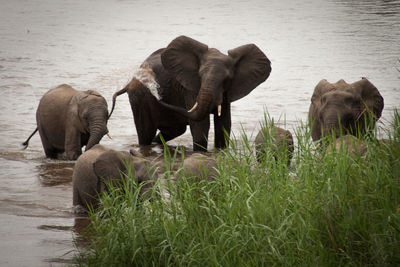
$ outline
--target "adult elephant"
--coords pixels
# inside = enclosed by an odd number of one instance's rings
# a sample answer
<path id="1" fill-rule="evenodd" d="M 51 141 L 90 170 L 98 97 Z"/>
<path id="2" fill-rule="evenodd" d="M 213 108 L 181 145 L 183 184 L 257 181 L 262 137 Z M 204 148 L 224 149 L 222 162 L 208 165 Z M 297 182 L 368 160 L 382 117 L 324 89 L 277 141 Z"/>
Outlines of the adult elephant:
<path id="1" fill-rule="evenodd" d="M 356 136 L 365 134 L 375 126 L 376 121 L 380 118 L 384 105 L 384 101 L 377 88 L 366 78 L 365 78 L 351 84 L 346 83 L 344 80 L 340 80 L 336 83 L 329 83 L 326 79 L 321 80 L 315 88 L 311 100 L 311 104 L 309 110 L 309 121 L 311 128 L 312 139 L 315 141 L 319 140 L 323 137 L 334 133 L 337 137 L 341 134 L 350 134 Z"/>
<path id="2" fill-rule="evenodd" d="M 136 182 L 140 183 L 150 181 L 152 177 L 152 172 L 150 166 L 150 162 L 141 157 L 136 154 L 123 151 L 119 151 L 107 148 L 97 143 L 92 149 L 82 154 L 78 159 L 74 167 L 72 182 L 73 192 L 73 206 L 76 211 L 86 211 L 88 207 L 96 208 L 99 203 L 99 194 L 103 192 L 108 192 L 108 185 L 120 186 L 123 178 L 124 180 L 130 172 L 132 173 Z M 150 189 L 151 184 L 147 183 L 142 188 L 143 193 Z"/>
<path id="3" fill-rule="evenodd" d="M 75 160 L 82 152 L 82 147 L 86 145 L 87 150 L 99 143 L 102 137 L 108 133 L 107 125 L 108 117 L 108 109 L 106 100 L 97 92 L 93 90 L 79 91 L 66 84 L 63 84 L 50 90 L 44 94 L 40 101 L 36 114 L 37 128 L 23 144 L 26 148 L 29 144 L 30 139 L 38 130 L 40 135 L 44 151 L 47 157 L 52 158 L 63 158 L 62 153 L 66 153 L 66 160 Z"/>
<path id="4" fill-rule="evenodd" d="M 207 151 L 207 142 L 210 123 L 209 113 L 214 114 L 215 140 L 215 148 L 226 148 L 225 130 L 229 137 L 231 129 L 231 114 L 230 107 L 231 103 L 245 96 L 268 78 L 271 71 L 270 61 L 260 49 L 254 44 L 247 44 L 228 51 L 228 55 L 186 36 L 180 36 L 172 41 L 166 48 L 159 49 L 150 55 L 141 66 L 142 70 L 152 75 L 159 86 L 154 90 L 150 90 L 143 79 L 136 77 L 124 88 L 113 95 L 113 108 L 118 95 L 128 92 L 130 102 L 139 139 L 139 145 L 148 145 L 153 141 L 160 143 L 160 136 L 155 137 L 158 128 L 166 142 L 186 132 L 186 125 L 190 125 L 191 132 L 193 139 L 193 147 L 195 151 Z"/>

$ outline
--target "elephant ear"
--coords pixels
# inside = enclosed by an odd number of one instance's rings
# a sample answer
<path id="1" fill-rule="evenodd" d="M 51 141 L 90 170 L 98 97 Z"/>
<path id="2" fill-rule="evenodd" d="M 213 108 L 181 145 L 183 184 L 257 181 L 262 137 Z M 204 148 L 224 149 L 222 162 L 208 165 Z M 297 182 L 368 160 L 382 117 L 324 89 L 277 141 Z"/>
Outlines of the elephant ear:
<path id="1" fill-rule="evenodd" d="M 316 86 L 314 89 L 314 91 L 311 99 L 312 105 L 320 106 L 321 103 L 320 102 L 323 95 L 331 91 L 336 90 L 336 88 L 333 84 L 329 83 L 326 79 L 322 79 Z"/>
<path id="2" fill-rule="evenodd" d="M 134 175 L 135 179 L 140 183 L 149 180 L 151 170 L 150 170 L 148 162 L 143 158 L 137 157 L 133 157 L 132 164 Z"/>
<path id="3" fill-rule="evenodd" d="M 203 54 L 208 51 L 208 46 L 193 39 L 185 36 L 180 36 L 173 40 L 164 51 L 161 56 L 161 60 L 163 65 L 165 69 L 171 73 L 181 85 L 185 87 L 185 88 L 194 92 L 198 92 L 201 84 L 199 73 L 200 60 Z"/>
<path id="4" fill-rule="evenodd" d="M 104 179 L 108 181 L 111 179 L 117 179 L 117 180 L 121 178 L 121 172 L 126 172 L 123 161 L 130 156 L 122 154 L 115 151 L 110 150 L 103 153 L 99 156 L 93 164 L 93 169 L 97 177 Z"/>
<path id="5" fill-rule="evenodd" d="M 232 102 L 241 98 L 247 95 L 255 88 L 269 77 L 271 70 L 271 62 L 266 56 L 256 45 L 252 44 L 247 44 L 228 51 L 228 53 L 233 59 L 235 63 L 235 71 L 230 90 L 228 92 L 228 101 Z"/>
<path id="6" fill-rule="evenodd" d="M 363 103 L 362 104 L 361 111 L 363 112 L 368 111 L 373 112 L 376 121 L 377 120 L 381 117 L 381 116 L 384 105 L 384 101 L 383 98 L 376 87 L 367 79 L 366 78 L 362 78 L 361 80 L 356 82 L 352 84 L 352 87 L 359 91 Z"/>
<path id="7" fill-rule="evenodd" d="M 102 97 L 101 94 L 94 90 L 87 90 L 83 92 L 87 94 L 87 95 L 91 95 L 99 97 Z"/>
<path id="8" fill-rule="evenodd" d="M 336 90 L 336 88 L 333 84 L 329 83 L 326 79 L 323 79 L 315 86 L 313 94 L 311 98 L 311 103 L 309 109 L 309 117 L 308 119 L 311 127 L 312 133 L 311 131 L 312 139 L 315 141 L 320 139 L 321 137 L 321 123 L 319 118 L 321 103 L 322 105 L 321 100 L 322 96 L 328 92 L 335 90 Z"/>
<path id="9" fill-rule="evenodd" d="M 85 132 L 85 123 L 82 117 L 81 110 L 81 103 L 83 98 L 85 94 L 83 92 L 79 92 L 75 94 L 74 94 L 71 99 L 68 105 L 68 115 L 66 119 L 66 124 L 70 126 L 73 125 L 73 127 L 78 129 L 82 132 Z"/>

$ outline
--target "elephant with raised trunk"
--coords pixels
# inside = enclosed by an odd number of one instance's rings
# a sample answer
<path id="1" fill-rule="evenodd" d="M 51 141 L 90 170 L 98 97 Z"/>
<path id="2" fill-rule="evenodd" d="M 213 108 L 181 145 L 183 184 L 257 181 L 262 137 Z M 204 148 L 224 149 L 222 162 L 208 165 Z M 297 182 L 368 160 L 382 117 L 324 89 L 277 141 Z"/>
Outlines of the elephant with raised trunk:
<path id="1" fill-rule="evenodd" d="M 108 133 L 107 125 L 108 117 L 108 109 L 106 100 L 97 92 L 93 90 L 81 91 L 76 90 L 68 85 L 64 84 L 48 91 L 41 99 L 36 114 L 37 128 L 23 144 L 27 148 L 30 139 L 38 130 L 40 135 L 44 151 L 47 157 L 52 158 L 63 158 L 62 153 L 65 152 L 67 160 L 76 160 L 82 153 L 82 147 L 85 146 L 87 151 L 96 144 L 98 144 L 103 136 Z"/>
<path id="2" fill-rule="evenodd" d="M 207 149 L 210 122 L 209 113 L 214 115 L 215 148 L 226 148 L 225 130 L 229 137 L 231 129 L 231 114 L 230 107 L 231 103 L 245 96 L 268 78 L 271 71 L 270 61 L 260 49 L 254 44 L 247 44 L 228 51 L 228 56 L 218 50 L 185 36 L 180 36 L 172 41 L 166 48 L 159 49 L 150 55 L 141 66 L 142 70 L 151 74 L 159 86 L 150 91 L 146 83 L 136 77 L 124 88 L 113 95 L 113 108 L 115 104 L 115 99 L 118 95 L 128 92 L 130 102 L 138 135 L 140 145 L 148 145 L 154 141 L 160 143 L 160 136 L 155 137 L 158 129 L 166 142 L 184 133 L 189 123 L 193 140 L 193 147 L 195 151 L 203 151 Z"/>
<path id="3" fill-rule="evenodd" d="M 315 88 L 313 93 L 309 110 L 309 121 L 312 132 L 312 138 L 315 142 L 323 137 L 333 134 L 337 137 L 341 134 L 343 135 L 350 134 L 355 136 L 364 135 L 374 128 L 376 122 L 381 116 L 384 105 L 384 101 L 377 88 L 366 78 L 365 78 L 351 84 L 346 83 L 344 80 L 340 80 L 336 83 L 330 83 L 326 80 L 321 80 Z"/>

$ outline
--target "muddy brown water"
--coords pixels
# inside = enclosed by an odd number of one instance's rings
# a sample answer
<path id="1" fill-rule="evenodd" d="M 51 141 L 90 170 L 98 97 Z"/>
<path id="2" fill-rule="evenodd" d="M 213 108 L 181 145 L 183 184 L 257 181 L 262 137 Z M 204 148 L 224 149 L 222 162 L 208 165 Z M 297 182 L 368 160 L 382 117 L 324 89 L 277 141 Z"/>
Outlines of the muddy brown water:
<path id="1" fill-rule="evenodd" d="M 110 102 L 112 94 L 126 84 L 134 71 L 147 56 L 182 33 L 225 52 L 246 43 L 256 43 L 272 61 L 271 77 L 248 96 L 232 104 L 233 135 L 240 137 L 243 129 L 252 141 L 257 133 L 264 109 L 285 128 L 291 129 L 306 119 L 313 87 L 324 77 L 333 83 L 342 78 L 351 83 L 365 76 L 377 86 L 385 100 L 385 108 L 378 127 L 388 128 L 394 108 L 400 108 L 400 1 L 378 0 L 313 0 L 297 1 L 293 0 L 203 1 L 187 0 L 147 1 L 143 0 L 133 1 L 116 0 L 100 1 L 1 0 L 0 18 L 0 266 L 47 266 L 70 264 L 76 251 L 73 241 L 84 221 L 71 213 L 72 201 L 71 178 L 74 162 L 45 159 L 38 134 L 32 138 L 28 149 L 23 151 L 20 145 L 35 128 L 35 112 L 41 96 L 49 89 L 62 83 L 67 83 L 80 90 L 96 89 Z M 138 149 L 136 133 L 127 96 L 120 96 L 109 127 L 113 139 L 103 138 L 102 144 L 119 150 Z M 171 142 L 172 146 L 181 145 L 191 150 L 191 137 L 188 130 L 185 135 Z M 148 151 L 152 157 L 163 152 L 159 147 L 153 147 Z"/>

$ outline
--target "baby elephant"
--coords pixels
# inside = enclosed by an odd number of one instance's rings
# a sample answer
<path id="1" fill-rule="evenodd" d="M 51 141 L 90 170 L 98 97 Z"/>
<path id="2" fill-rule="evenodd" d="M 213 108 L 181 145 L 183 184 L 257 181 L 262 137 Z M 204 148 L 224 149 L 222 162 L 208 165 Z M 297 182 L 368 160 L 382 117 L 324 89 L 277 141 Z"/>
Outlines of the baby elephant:
<path id="1" fill-rule="evenodd" d="M 207 179 L 210 181 L 216 178 L 218 174 L 217 170 L 218 164 L 217 160 L 213 157 L 200 153 L 196 153 L 184 159 L 181 175 L 187 178 L 192 178 L 196 181 L 200 181 L 202 179 Z"/>
<path id="2" fill-rule="evenodd" d="M 294 148 L 293 136 L 290 131 L 274 126 L 273 127 L 261 129 L 257 135 L 255 141 L 256 152 L 257 160 L 260 162 L 264 160 L 266 155 L 267 151 L 271 151 L 277 162 L 279 157 L 284 155 L 287 159 L 287 164 L 290 165 L 290 162 L 293 156 Z"/>
<path id="3" fill-rule="evenodd" d="M 346 151 L 349 155 L 353 157 L 358 156 L 362 156 L 366 154 L 367 150 L 367 142 L 359 139 L 354 136 L 350 135 L 346 135 L 336 139 L 335 143 L 328 146 L 326 152 L 339 151 Z"/>
<path id="4" fill-rule="evenodd" d="M 65 151 L 67 160 L 76 160 L 82 152 L 81 148 L 86 145 L 87 150 L 99 143 L 102 137 L 108 133 L 107 125 L 108 117 L 108 109 L 106 100 L 97 92 L 93 90 L 83 91 L 77 91 L 68 85 L 64 84 L 50 90 L 41 98 L 36 114 L 37 128 L 23 144 L 27 148 L 30 138 L 39 130 L 40 135 L 44 151 L 47 157 L 52 158 L 61 158 L 61 154 Z"/>
<path id="5" fill-rule="evenodd" d="M 139 183 L 145 182 L 150 180 L 152 176 L 149 167 L 149 162 L 141 157 L 130 154 L 129 152 L 119 151 L 107 148 L 99 144 L 97 144 L 91 149 L 80 156 L 76 162 L 73 173 L 73 201 L 74 209 L 78 210 L 82 207 L 86 210 L 88 206 L 97 207 L 99 194 L 99 193 L 108 191 L 107 184 L 110 183 L 114 186 L 120 185 L 121 181 L 121 174 L 126 175 L 131 171 L 126 168 L 128 162 L 133 169 L 134 178 Z M 142 194 L 151 187 L 150 183 L 145 183 L 142 188 Z"/>

